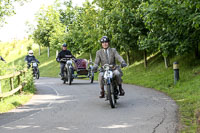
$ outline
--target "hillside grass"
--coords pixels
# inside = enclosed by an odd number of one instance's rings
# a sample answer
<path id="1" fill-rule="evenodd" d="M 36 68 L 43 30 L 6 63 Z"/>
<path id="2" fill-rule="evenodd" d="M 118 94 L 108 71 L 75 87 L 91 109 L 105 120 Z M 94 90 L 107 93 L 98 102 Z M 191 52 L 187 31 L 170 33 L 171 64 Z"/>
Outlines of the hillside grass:
<path id="1" fill-rule="evenodd" d="M 56 62 L 56 50 L 50 50 L 50 57 L 47 57 L 47 49 L 43 48 L 42 48 L 40 57 L 39 54 L 38 50 L 36 50 L 35 49 L 34 54 L 36 57 L 41 63 L 39 64 L 40 76 L 43 77 L 58 77 L 58 75 L 60 71 L 60 66 L 58 62 Z"/>

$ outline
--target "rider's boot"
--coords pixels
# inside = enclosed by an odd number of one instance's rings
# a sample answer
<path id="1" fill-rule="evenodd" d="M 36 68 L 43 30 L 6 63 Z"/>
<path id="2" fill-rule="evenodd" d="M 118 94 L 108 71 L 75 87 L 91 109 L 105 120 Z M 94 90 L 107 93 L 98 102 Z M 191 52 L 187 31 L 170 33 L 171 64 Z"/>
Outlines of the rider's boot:
<path id="1" fill-rule="evenodd" d="M 104 98 L 105 96 L 104 86 L 103 88 L 102 86 L 99 98 Z"/>
<path id="2" fill-rule="evenodd" d="M 61 80 L 65 79 L 64 78 L 64 74 L 61 74 L 60 72 Z"/>
<path id="3" fill-rule="evenodd" d="M 119 96 L 124 96 L 125 95 L 125 91 L 122 89 L 122 85 L 119 85 L 119 92 L 120 92 Z"/>

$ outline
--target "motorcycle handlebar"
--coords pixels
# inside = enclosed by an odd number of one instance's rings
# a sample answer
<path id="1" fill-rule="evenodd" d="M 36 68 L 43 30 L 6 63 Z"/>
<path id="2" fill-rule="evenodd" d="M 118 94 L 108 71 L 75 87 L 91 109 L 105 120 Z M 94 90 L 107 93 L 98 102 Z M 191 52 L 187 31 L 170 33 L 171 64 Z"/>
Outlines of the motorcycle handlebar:
<path id="1" fill-rule="evenodd" d="M 27 64 L 31 64 L 35 63 L 39 64 L 39 62 L 35 61 L 27 62 L 26 60 Z"/>
<path id="2" fill-rule="evenodd" d="M 104 64 L 103 67 L 104 68 L 108 67 L 113 68 L 121 67 L 118 65 L 114 65 Z"/>
<path id="3" fill-rule="evenodd" d="M 76 59 L 71 57 L 69 58 L 62 58 L 58 61 L 61 62 L 66 62 L 71 59 L 73 60 L 77 60 Z"/>
<path id="4" fill-rule="evenodd" d="M 120 68 L 120 66 L 118 65 L 113 65 L 105 64 L 98 70 L 101 72 L 105 71 L 108 66 L 109 68 L 109 70 L 115 70 L 116 68 Z"/>
<path id="5" fill-rule="evenodd" d="M 60 61 L 64 61 L 64 62 L 70 59 L 71 58 L 61 58 Z"/>

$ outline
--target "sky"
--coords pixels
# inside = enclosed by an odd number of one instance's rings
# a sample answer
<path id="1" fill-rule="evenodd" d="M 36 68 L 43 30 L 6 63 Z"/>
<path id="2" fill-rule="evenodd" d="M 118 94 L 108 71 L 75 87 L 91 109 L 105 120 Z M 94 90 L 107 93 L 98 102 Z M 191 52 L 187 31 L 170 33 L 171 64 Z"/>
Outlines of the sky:
<path id="1" fill-rule="evenodd" d="M 7 17 L 6 22 L 8 23 L 1 27 L 0 28 L 0 40 L 4 42 L 6 42 L 11 41 L 15 39 L 19 40 L 24 38 L 25 36 L 26 38 L 26 34 L 27 26 L 24 24 L 28 21 L 32 24 L 36 23 L 34 21 L 35 18 L 34 17 L 35 13 L 39 10 L 39 8 L 43 5 L 47 6 L 53 4 L 53 2 L 56 0 L 33 0 L 30 2 L 26 3 L 22 6 L 16 5 L 15 8 L 16 14 L 13 16 Z M 72 0 L 74 6 L 76 5 L 81 6 L 84 1 L 85 3 L 85 0 Z"/>

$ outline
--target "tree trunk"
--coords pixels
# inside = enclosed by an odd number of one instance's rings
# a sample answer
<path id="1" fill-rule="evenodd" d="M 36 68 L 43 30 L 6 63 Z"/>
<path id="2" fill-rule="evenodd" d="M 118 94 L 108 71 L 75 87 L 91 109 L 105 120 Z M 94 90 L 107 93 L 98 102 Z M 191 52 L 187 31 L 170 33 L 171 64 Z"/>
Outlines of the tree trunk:
<path id="1" fill-rule="evenodd" d="M 39 44 L 39 57 L 41 54 L 41 46 Z"/>
<path id="2" fill-rule="evenodd" d="M 199 52 L 199 44 L 197 43 L 195 47 L 195 57 L 196 59 L 200 59 Z"/>
<path id="3" fill-rule="evenodd" d="M 147 52 L 148 51 L 144 50 L 144 67 L 147 68 Z"/>
<path id="4" fill-rule="evenodd" d="M 1 80 L 0 83 L 0 95 L 2 93 L 1 84 Z"/>
<path id="5" fill-rule="evenodd" d="M 56 59 L 58 55 L 58 50 L 56 50 Z"/>
<path id="6" fill-rule="evenodd" d="M 49 58 L 50 56 L 50 47 L 47 47 L 47 54 Z"/>
<path id="7" fill-rule="evenodd" d="M 128 50 L 127 55 L 127 65 L 130 65 L 130 54 Z"/>
<path id="8" fill-rule="evenodd" d="M 165 67 L 168 68 L 170 63 L 170 61 L 168 57 L 164 57 Z"/>
<path id="9" fill-rule="evenodd" d="M 90 51 L 90 60 L 92 63 L 92 55 Z"/>

